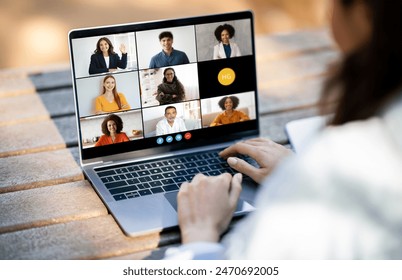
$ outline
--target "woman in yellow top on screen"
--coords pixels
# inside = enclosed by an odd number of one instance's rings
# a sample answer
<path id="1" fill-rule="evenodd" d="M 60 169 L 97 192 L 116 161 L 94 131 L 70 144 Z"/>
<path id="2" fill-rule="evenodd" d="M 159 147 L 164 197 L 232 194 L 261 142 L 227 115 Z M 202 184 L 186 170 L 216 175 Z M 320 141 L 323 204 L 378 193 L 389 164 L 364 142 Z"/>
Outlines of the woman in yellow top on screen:
<path id="1" fill-rule="evenodd" d="M 210 125 L 211 126 L 215 126 L 234 123 L 249 120 L 251 119 L 244 113 L 235 109 L 238 107 L 239 103 L 239 98 L 235 96 L 229 96 L 227 97 L 223 97 L 218 103 L 218 104 L 224 111 L 218 115 Z"/>
<path id="2" fill-rule="evenodd" d="M 108 74 L 103 80 L 103 91 L 101 95 L 96 98 L 95 103 L 95 113 L 100 114 L 110 112 L 122 111 L 127 110 L 131 108 L 127 101 L 123 93 L 118 93 L 116 87 L 116 81 L 114 77 Z"/>

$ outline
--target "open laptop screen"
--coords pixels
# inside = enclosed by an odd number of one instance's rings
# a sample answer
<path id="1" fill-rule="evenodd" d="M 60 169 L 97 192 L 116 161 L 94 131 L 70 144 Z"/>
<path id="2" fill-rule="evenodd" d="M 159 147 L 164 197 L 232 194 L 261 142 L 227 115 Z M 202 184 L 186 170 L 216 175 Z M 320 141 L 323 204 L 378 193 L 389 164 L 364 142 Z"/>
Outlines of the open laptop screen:
<path id="1" fill-rule="evenodd" d="M 73 30 L 69 34 L 70 52 L 81 155 L 83 160 L 126 152 L 163 147 L 168 150 L 172 150 L 217 143 L 259 133 L 258 116 L 256 72 L 252 12 L 242 12 L 198 17 Z"/>

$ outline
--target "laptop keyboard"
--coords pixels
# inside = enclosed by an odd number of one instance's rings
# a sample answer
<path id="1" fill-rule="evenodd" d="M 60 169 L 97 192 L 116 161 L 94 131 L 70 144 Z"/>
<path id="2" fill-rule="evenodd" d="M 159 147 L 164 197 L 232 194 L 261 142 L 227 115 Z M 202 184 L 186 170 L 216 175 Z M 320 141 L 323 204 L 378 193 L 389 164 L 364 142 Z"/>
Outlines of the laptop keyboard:
<path id="1" fill-rule="evenodd" d="M 177 156 L 170 158 L 161 159 L 139 163 L 131 163 L 97 169 L 95 171 L 111 194 L 115 200 L 120 200 L 179 190 L 181 184 L 187 181 L 191 181 L 196 174 L 201 173 L 210 176 L 214 176 L 225 173 L 235 174 L 235 170 L 229 167 L 226 161 L 218 155 L 218 150 L 216 151 L 190 154 L 190 155 Z M 255 161 L 250 158 L 238 156 L 251 164 L 256 165 Z"/>

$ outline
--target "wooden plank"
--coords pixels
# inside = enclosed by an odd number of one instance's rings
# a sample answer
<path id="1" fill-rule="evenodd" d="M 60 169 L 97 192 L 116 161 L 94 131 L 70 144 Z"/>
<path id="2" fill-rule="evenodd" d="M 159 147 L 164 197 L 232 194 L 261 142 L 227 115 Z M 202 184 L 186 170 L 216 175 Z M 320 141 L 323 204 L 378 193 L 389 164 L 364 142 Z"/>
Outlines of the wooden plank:
<path id="1" fill-rule="evenodd" d="M 40 92 L 39 96 L 45 106 L 51 117 L 57 117 L 76 114 L 75 113 L 74 96 L 72 87 L 64 88 L 52 90 L 44 92 Z"/>
<path id="2" fill-rule="evenodd" d="M 42 121 L 21 123 L 14 125 L 3 126 L 2 131 L 3 135 L 8 135 L 2 139 L 0 149 L 0 157 L 5 157 L 25 154 L 57 149 L 61 149 L 66 147 L 66 145 L 58 130 L 52 120 L 46 120 Z M 19 143 L 16 145 L 16 140 Z"/>
<path id="3" fill-rule="evenodd" d="M 44 120 L 49 119 L 49 114 L 47 111 L 40 98 L 37 94 L 33 94 L 29 95 L 9 96 L 0 99 L 0 112 L 2 112 L 2 117 L 0 121 L 0 126 L 8 125 L 12 125 L 25 122 L 31 122 Z"/>
<path id="4" fill-rule="evenodd" d="M 70 147 L 72 148 L 68 148 L 68 149 L 73 157 L 76 163 L 79 165 L 80 163 L 79 151 L 78 147 Z"/>
<path id="5" fill-rule="evenodd" d="M 36 227 L 46 226 L 52 224 L 69 222 L 75 220 L 86 219 L 109 214 L 107 210 L 87 180 L 34 189 L 1 194 L 0 197 L 0 233 L 15 231 Z"/>
<path id="6" fill-rule="evenodd" d="M 262 116 L 260 124 L 261 136 L 269 138 L 275 142 L 282 144 L 288 144 L 288 138 L 285 132 L 285 126 L 289 121 L 297 119 L 305 118 L 318 115 L 318 109 L 314 107 L 303 110 L 283 112 L 276 114 Z"/>
<path id="7" fill-rule="evenodd" d="M 17 70 L 0 70 L 0 98 L 14 96 L 31 94 L 35 93 L 35 86 L 28 77 L 25 71 Z"/>
<path id="8" fill-rule="evenodd" d="M 76 163 L 68 149 L 60 149 L 62 150 L 49 151 L 2 158 L 0 158 L 0 193 L 15 191 L 34 188 L 82 180 L 84 178 L 80 168 Z"/>
<path id="9" fill-rule="evenodd" d="M 141 236 L 134 238 L 125 236 L 110 214 L 93 218 L 46 226 L 6 233 L 0 235 L 0 259 L 100 259 L 129 254 L 143 251 L 152 250 L 157 248 L 161 238 L 158 233 Z"/>
<path id="10" fill-rule="evenodd" d="M 148 250 L 130 254 L 124 255 L 115 256 L 110 258 L 106 258 L 109 260 L 161 260 L 165 257 L 165 253 L 167 249 L 168 249 L 174 246 L 171 245 L 169 246 L 160 246 L 157 248 L 153 250 Z M 178 243 L 174 245 L 179 247 L 179 240 Z"/>
<path id="11" fill-rule="evenodd" d="M 114 259 L 162 259 L 167 248 L 179 245 L 180 241 L 180 234 L 178 228 L 167 232 L 144 235 L 136 237 L 126 237 L 110 215 L 106 215 L 63 223 L 0 234 L 0 259 Z M 231 222 L 231 226 L 235 225 L 240 219 Z"/>
<path id="12" fill-rule="evenodd" d="M 268 88 L 272 86 L 281 84 L 292 83 L 310 78 L 317 77 L 325 75 L 329 64 L 338 58 L 339 54 L 332 50 L 327 50 L 314 53 L 309 53 L 305 55 L 276 61 L 260 61 L 257 66 L 258 85 L 260 89 Z"/>
<path id="13" fill-rule="evenodd" d="M 176 230 L 171 232 L 165 233 L 161 235 L 161 241 L 157 249 L 132 253 L 125 255 L 121 255 L 112 257 L 107 259 L 122 260 L 137 260 L 141 259 L 150 260 L 155 260 L 155 259 L 159 260 L 164 258 L 166 250 L 170 248 L 180 246 L 181 242 L 181 238 L 179 229 L 177 228 Z M 233 218 L 229 226 L 228 230 L 225 234 L 230 232 L 242 219 L 247 216 L 243 216 L 241 217 L 237 217 Z"/>
<path id="14" fill-rule="evenodd" d="M 29 76 L 37 91 L 41 91 L 62 88 L 70 88 L 72 85 L 72 81 L 70 69 L 64 69 L 66 70 L 62 70 L 51 72 L 41 72 L 33 74 Z"/>
<path id="15" fill-rule="evenodd" d="M 282 59 L 291 56 L 297 56 L 302 55 L 307 52 L 312 52 L 329 49 L 334 49 L 335 47 L 331 34 L 327 28 L 322 28 L 318 29 L 301 30 L 296 32 L 287 32 L 272 34 L 269 36 L 264 35 L 256 36 L 256 48 L 257 60 L 273 60 Z"/>
<path id="16" fill-rule="evenodd" d="M 56 118 L 53 120 L 59 132 L 63 138 L 66 146 L 71 147 L 78 146 L 78 136 L 77 127 L 76 123 L 75 116 L 68 116 L 60 118 Z"/>
<path id="17" fill-rule="evenodd" d="M 316 77 L 314 78 L 308 78 L 298 82 L 273 85 L 267 88 L 263 88 L 259 89 L 259 114 L 262 115 L 270 114 L 288 110 L 296 110 L 298 109 L 316 105 L 319 101 L 324 80 L 324 77 Z"/>

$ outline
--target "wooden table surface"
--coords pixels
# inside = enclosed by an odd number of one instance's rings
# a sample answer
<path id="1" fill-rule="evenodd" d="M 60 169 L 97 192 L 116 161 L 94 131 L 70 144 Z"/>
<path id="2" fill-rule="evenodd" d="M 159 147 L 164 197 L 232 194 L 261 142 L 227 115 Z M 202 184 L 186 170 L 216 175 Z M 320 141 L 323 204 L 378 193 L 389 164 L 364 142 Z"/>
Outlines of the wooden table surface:
<path id="1" fill-rule="evenodd" d="M 161 234 L 157 233 L 134 238 L 125 236 L 89 183 L 84 177 L 78 164 L 78 148 L 70 70 L 68 64 L 61 66 L 51 66 L 40 69 L 0 69 L 0 124 L 2 132 L 0 138 L 0 259 L 161 259 L 167 247 L 177 245 L 180 241 L 179 231 L 175 230 Z M 289 144 L 283 126 L 291 120 L 317 115 L 318 111 L 316 106 L 328 63 L 337 58 L 338 54 L 326 29 L 320 29 L 259 36 L 256 39 L 257 64 L 261 129 L 261 136 L 268 137 L 281 144 Z"/>

